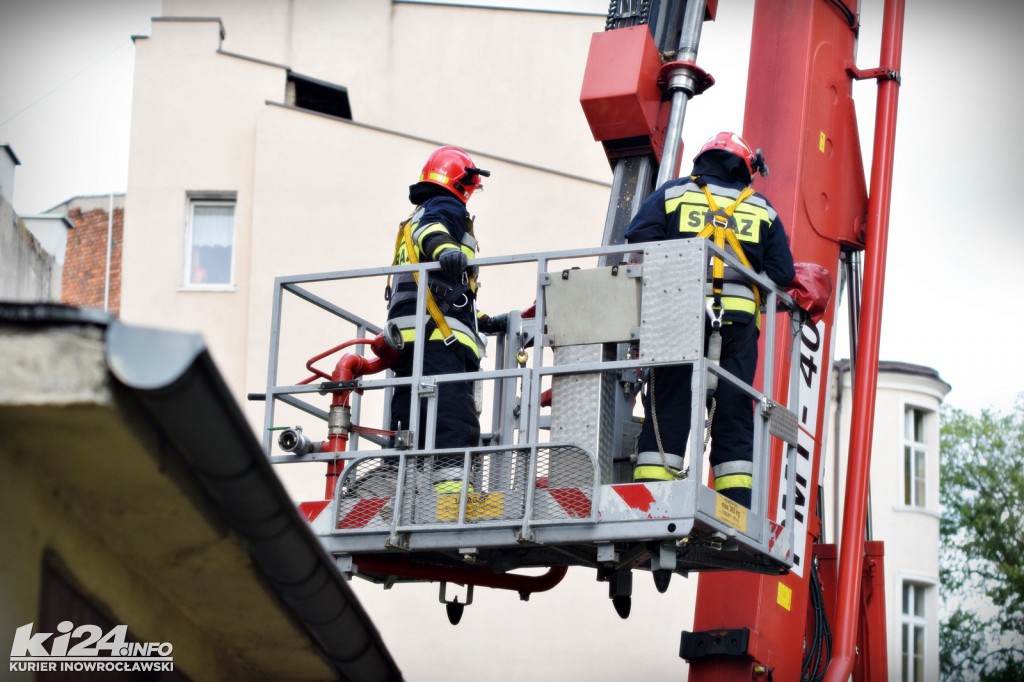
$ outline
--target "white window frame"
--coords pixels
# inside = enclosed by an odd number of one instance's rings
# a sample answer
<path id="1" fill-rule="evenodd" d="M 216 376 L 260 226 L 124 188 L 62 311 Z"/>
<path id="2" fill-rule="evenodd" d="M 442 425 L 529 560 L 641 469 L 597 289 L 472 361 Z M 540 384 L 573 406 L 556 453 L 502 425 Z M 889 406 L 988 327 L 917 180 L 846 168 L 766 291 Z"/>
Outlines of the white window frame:
<path id="1" fill-rule="evenodd" d="M 935 415 L 934 411 L 912 403 L 903 403 L 902 408 L 900 430 L 901 453 L 900 460 L 900 501 L 904 507 L 920 510 L 928 509 L 935 501 L 930 499 L 929 468 L 934 456 L 932 444 L 927 440 Z M 908 418 L 911 412 L 922 414 L 922 429 L 926 440 L 922 441 L 914 440 L 914 433 L 908 434 Z M 920 493 L 918 493 L 917 480 L 915 473 L 919 459 L 921 464 Z M 911 468 L 908 472 L 908 462 Z M 908 500 L 908 485 L 910 498 Z"/>
<path id="2" fill-rule="evenodd" d="M 900 653 L 900 679 L 904 682 L 916 682 L 916 680 L 928 680 L 928 636 L 929 632 L 928 611 L 929 592 L 934 586 L 923 582 L 912 580 L 902 580 L 900 586 Z M 919 660 L 913 651 L 915 643 L 920 643 L 920 655 Z M 908 588 L 910 592 L 911 602 L 908 606 L 906 597 Z M 921 616 L 915 613 L 920 598 Z M 908 640 L 908 633 L 912 633 L 914 637 Z"/>
<path id="3" fill-rule="evenodd" d="M 236 290 L 235 277 L 235 266 L 237 247 L 237 199 L 235 193 L 189 193 L 187 197 L 185 235 L 184 233 L 182 278 L 180 288 L 189 291 L 232 291 Z M 201 206 L 230 206 L 232 210 L 231 243 L 231 251 L 228 282 L 222 283 L 196 283 L 191 281 L 193 250 L 193 229 L 195 209 Z"/>

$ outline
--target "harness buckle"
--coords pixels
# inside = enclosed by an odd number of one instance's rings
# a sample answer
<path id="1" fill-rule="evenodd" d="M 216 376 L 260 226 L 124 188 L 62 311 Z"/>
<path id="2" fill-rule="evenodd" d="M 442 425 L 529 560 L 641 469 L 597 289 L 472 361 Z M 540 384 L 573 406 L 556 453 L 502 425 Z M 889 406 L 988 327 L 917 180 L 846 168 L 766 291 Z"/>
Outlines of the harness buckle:
<path id="1" fill-rule="evenodd" d="M 732 219 L 730 215 L 724 210 L 719 208 L 714 210 L 708 210 L 705 214 L 705 225 L 709 224 L 714 227 L 724 229 L 730 226 Z"/>
<path id="2" fill-rule="evenodd" d="M 452 334 L 443 340 L 443 342 L 446 346 L 450 346 L 457 341 L 457 335 L 453 332 Z"/>

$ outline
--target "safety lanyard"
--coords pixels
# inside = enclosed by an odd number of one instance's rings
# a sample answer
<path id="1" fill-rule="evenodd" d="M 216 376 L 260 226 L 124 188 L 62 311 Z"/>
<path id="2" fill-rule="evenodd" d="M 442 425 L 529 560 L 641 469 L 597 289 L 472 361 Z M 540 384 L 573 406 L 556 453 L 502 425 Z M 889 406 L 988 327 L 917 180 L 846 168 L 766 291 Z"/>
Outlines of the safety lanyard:
<path id="1" fill-rule="evenodd" d="M 750 264 L 735 233 L 729 226 L 730 220 L 736 208 L 755 193 L 751 186 L 744 188 L 734 202 L 723 209 L 719 208 L 705 181 L 698 176 L 693 176 L 692 179 L 704 192 L 710 211 L 708 220 L 697 238 L 711 238 L 716 246 L 724 250 L 726 243 L 731 248 L 744 267 L 751 269 Z M 716 327 L 721 325 L 723 308 L 721 300 L 724 282 L 724 260 L 715 253 L 712 260 L 712 310 L 713 314 L 712 325 Z M 754 295 L 755 311 L 760 310 L 761 298 L 759 289 L 756 284 L 751 286 Z"/>

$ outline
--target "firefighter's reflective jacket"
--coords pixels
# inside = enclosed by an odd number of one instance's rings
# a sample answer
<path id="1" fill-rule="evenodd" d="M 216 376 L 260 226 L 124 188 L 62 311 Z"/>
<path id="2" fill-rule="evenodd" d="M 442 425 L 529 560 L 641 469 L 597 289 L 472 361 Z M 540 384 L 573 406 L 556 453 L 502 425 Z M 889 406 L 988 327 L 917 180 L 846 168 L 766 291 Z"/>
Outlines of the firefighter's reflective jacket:
<path id="1" fill-rule="evenodd" d="M 394 264 L 399 265 L 427 261 L 435 261 L 448 249 L 461 249 L 470 260 L 476 256 L 476 240 L 473 234 L 472 219 L 464 205 L 454 197 L 442 195 L 429 198 L 416 208 L 411 217 L 401 224 L 396 240 Z M 477 332 L 475 303 L 476 287 L 476 271 L 471 266 L 460 281 L 453 281 L 440 271 L 432 271 L 428 286 L 440 312 L 455 338 L 450 340 L 465 345 L 478 357 L 483 353 L 483 341 Z M 413 341 L 417 335 L 414 326 L 415 317 L 417 284 L 412 274 L 395 275 L 389 286 L 388 319 L 396 322 L 406 343 Z M 427 327 L 430 331 L 429 340 L 445 340 L 445 335 L 428 314 Z"/>
<path id="2" fill-rule="evenodd" d="M 688 176 L 665 183 L 645 200 L 625 234 L 627 242 L 633 243 L 695 237 L 704 229 L 710 208 L 705 193 L 694 179 Z M 764 273 L 780 286 L 789 286 L 794 276 L 793 260 L 782 223 L 775 210 L 763 195 L 756 192 L 735 208 L 730 224 L 753 271 Z M 756 313 L 753 290 L 726 262 L 722 300 L 725 323 L 748 320 Z M 745 188 L 745 184 L 705 174 L 702 179 L 719 207 L 730 206 Z"/>

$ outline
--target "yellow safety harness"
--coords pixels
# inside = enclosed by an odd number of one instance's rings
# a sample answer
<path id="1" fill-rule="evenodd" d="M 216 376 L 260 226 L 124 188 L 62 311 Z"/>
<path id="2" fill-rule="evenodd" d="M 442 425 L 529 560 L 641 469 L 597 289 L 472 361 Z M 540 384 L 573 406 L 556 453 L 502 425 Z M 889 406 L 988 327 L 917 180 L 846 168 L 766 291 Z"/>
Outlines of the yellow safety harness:
<path id="1" fill-rule="evenodd" d="M 457 338 L 437 303 L 429 286 L 426 290 L 426 310 L 441 334 L 445 345 L 450 345 L 455 342 Z M 420 260 L 412 236 L 412 219 L 407 219 L 400 224 L 395 243 L 395 255 L 392 265 L 397 265 L 399 249 L 404 244 L 409 264 L 418 264 Z M 470 292 L 475 292 L 475 278 L 470 275 L 468 284 Z M 419 272 L 413 272 L 412 276 L 418 287 L 419 281 Z M 387 288 L 390 292 L 391 279 L 389 275 Z"/>
<path id="2" fill-rule="evenodd" d="M 710 238 L 721 250 L 728 244 L 742 264 L 750 270 L 751 266 L 735 233 L 729 226 L 730 220 L 737 207 L 755 193 L 752 187 L 748 186 L 742 190 L 736 200 L 721 210 L 705 182 L 698 176 L 692 176 L 692 180 L 701 188 L 705 195 L 710 211 L 704 227 L 698 234 L 698 238 Z M 720 327 L 723 308 L 721 300 L 724 281 L 724 260 L 715 253 L 712 263 L 712 293 L 713 297 L 712 308 L 712 327 Z M 754 283 L 751 287 L 753 291 L 755 306 L 755 316 L 761 305 L 760 289 Z"/>

